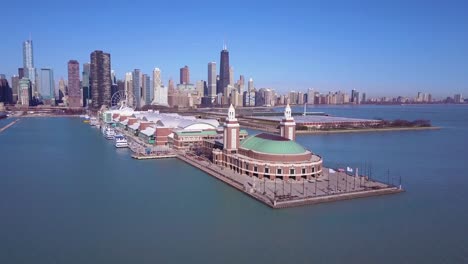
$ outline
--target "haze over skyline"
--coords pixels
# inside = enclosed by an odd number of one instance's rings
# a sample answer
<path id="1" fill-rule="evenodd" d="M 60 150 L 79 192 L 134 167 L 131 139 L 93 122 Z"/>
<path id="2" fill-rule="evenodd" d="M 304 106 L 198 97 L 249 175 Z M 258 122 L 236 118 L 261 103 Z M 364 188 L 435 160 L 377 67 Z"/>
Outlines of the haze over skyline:
<path id="1" fill-rule="evenodd" d="M 238 1 L 234 3 L 219 1 L 210 1 L 159 3 L 151 1 L 128 2 L 92 1 L 61 2 L 47 1 L 9 1 L 2 4 L 5 38 L 0 44 L 0 72 L 10 76 L 17 73 L 17 68 L 22 66 L 22 42 L 32 36 L 35 68 L 52 67 L 56 81 L 67 78 L 67 62 L 71 59 L 77 59 L 82 64 L 90 61 L 90 53 L 95 50 L 102 50 L 111 54 L 112 67 L 120 80 L 124 77 L 125 73 L 137 68 L 148 74 L 156 67 L 161 68 L 164 84 L 172 77 L 177 82 L 181 66 L 189 65 L 192 82 L 202 79 L 207 81 L 207 63 L 215 60 L 219 71 L 219 54 L 225 39 L 230 53 L 230 63 L 234 68 L 235 80 L 242 74 L 247 78 L 253 77 L 256 88 L 267 87 L 282 93 L 292 90 L 304 90 L 314 88 L 322 92 L 333 90 L 349 91 L 354 88 L 365 92 L 371 96 L 396 95 L 413 96 L 419 91 L 431 93 L 435 96 L 440 97 L 461 93 L 468 94 L 468 16 L 468 1 L 429 2 L 425 1 L 393 1 L 385 3 L 370 1 L 334 1 L 306 3 L 302 1 L 289 1 L 287 5 L 265 1 Z"/>

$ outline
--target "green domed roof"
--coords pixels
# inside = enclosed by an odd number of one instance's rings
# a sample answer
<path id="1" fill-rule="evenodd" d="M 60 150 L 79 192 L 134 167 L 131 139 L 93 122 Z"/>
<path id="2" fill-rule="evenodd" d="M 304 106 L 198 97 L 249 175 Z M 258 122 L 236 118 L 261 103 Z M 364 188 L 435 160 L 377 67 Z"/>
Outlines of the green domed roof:
<path id="1" fill-rule="evenodd" d="M 250 136 L 246 138 L 240 142 L 240 147 L 246 149 L 262 153 L 282 155 L 287 154 L 303 154 L 307 152 L 305 148 L 296 142 L 280 136 L 270 134 L 262 133 L 256 135 Z"/>

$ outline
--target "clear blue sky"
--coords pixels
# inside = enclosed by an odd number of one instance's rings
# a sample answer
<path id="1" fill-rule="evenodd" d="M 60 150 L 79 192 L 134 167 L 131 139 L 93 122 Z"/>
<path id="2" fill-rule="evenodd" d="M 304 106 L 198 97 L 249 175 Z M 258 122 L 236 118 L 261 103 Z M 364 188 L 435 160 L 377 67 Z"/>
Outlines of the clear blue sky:
<path id="1" fill-rule="evenodd" d="M 207 62 L 218 61 L 224 38 L 227 42 L 231 61 L 237 79 L 240 74 L 253 78 L 257 87 L 270 87 L 282 92 L 315 88 L 323 93 L 332 90 L 350 91 L 353 87 L 374 96 L 402 94 L 413 97 L 417 91 L 430 92 L 439 97 L 460 92 L 468 96 L 468 1 L 413 1 L 409 0 L 367 1 L 188 1 L 92 1 L 8 0 L 1 4 L 3 37 L 0 46 L 0 72 L 12 76 L 22 64 L 22 42 L 32 35 L 36 68 L 49 67 L 54 68 L 56 81 L 61 77 L 66 78 L 66 64 L 69 59 L 76 59 L 81 63 L 88 62 L 90 53 L 97 49 L 111 53 L 112 67 L 120 79 L 127 72 L 139 67 L 145 73 L 150 73 L 155 66 L 161 68 L 165 84 L 170 77 L 178 80 L 179 68 L 188 65 L 191 71 L 191 80 L 207 79 Z"/>

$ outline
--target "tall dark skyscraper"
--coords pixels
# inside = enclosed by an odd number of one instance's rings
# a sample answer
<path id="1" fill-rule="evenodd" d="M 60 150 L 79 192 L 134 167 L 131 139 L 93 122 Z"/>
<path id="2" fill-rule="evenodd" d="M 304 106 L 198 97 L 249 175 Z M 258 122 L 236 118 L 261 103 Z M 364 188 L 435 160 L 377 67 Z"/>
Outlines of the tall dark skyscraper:
<path id="1" fill-rule="evenodd" d="M 229 57 L 229 53 L 225 44 L 222 51 L 221 50 L 220 61 L 220 66 L 219 83 L 217 86 L 217 94 L 222 93 L 223 93 L 224 89 L 224 88 L 228 86 L 230 82 L 230 74 Z"/>
<path id="2" fill-rule="evenodd" d="M 92 102 L 91 106 L 94 108 L 98 108 L 103 105 L 110 106 L 111 94 L 111 87 L 112 83 L 111 78 L 111 65 L 110 54 L 99 50 L 97 50 L 91 53 L 90 72 L 90 77 L 89 75 L 91 91 L 92 98 Z"/>
<path id="3" fill-rule="evenodd" d="M 82 105 L 81 99 L 80 82 L 80 77 L 79 62 L 75 60 L 70 60 L 68 63 L 68 94 L 69 96 L 68 101 L 68 105 L 71 107 L 81 107 Z"/>
<path id="4" fill-rule="evenodd" d="M 21 78 L 25 77 L 24 74 L 24 68 L 18 68 L 18 73 L 19 79 L 23 79 Z"/>
<path id="5" fill-rule="evenodd" d="M 83 97 L 83 103 L 82 101 L 83 106 L 87 106 L 88 101 L 91 99 L 90 84 L 89 75 L 90 77 L 90 63 L 85 63 L 83 64 L 82 81 L 82 90 L 83 94 L 82 99 Z"/>

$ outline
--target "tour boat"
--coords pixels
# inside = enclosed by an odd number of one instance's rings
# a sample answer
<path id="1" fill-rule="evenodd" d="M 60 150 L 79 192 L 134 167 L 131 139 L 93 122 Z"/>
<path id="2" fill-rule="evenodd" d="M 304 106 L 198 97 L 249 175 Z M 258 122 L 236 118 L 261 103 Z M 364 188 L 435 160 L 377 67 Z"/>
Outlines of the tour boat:
<path id="1" fill-rule="evenodd" d="M 108 126 L 105 130 L 105 134 L 104 134 L 106 139 L 114 139 L 115 135 L 115 133 L 114 129 L 113 129 L 109 127 Z"/>
<path id="2" fill-rule="evenodd" d="M 128 147 L 128 143 L 126 138 L 124 138 L 126 137 L 120 134 L 119 134 L 114 137 L 115 147 L 118 148 L 124 148 Z"/>

